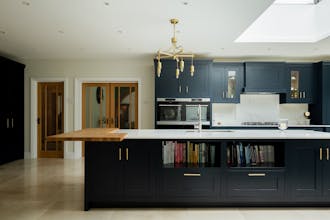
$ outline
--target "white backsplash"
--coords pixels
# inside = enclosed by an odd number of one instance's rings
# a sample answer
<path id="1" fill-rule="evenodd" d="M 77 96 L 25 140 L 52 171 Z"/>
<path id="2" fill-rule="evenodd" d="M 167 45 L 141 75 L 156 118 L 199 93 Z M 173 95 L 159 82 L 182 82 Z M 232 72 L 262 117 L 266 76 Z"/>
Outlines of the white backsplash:
<path id="1" fill-rule="evenodd" d="M 239 125 L 243 122 L 277 122 L 280 118 L 284 118 L 289 120 L 289 124 L 296 125 L 301 124 L 305 124 L 309 123 L 304 117 L 304 112 L 308 110 L 308 104 L 279 104 L 279 94 L 241 94 L 239 104 L 212 104 L 212 126 L 227 125 Z"/>

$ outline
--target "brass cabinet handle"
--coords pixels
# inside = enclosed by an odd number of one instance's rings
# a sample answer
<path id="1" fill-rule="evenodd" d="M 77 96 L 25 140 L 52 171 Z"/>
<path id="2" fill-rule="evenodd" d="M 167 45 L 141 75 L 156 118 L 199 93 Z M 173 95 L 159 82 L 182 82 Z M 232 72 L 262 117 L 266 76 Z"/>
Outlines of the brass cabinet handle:
<path id="1" fill-rule="evenodd" d="M 181 93 L 181 84 L 179 87 L 179 93 Z"/>
<path id="2" fill-rule="evenodd" d="M 303 98 L 307 97 L 306 96 L 306 92 L 304 90 L 303 94 Z"/>
<path id="3" fill-rule="evenodd" d="M 322 151 L 322 147 L 320 147 L 319 154 L 319 155 L 321 162 L 323 158 Z"/>
<path id="4" fill-rule="evenodd" d="M 119 159 L 121 162 L 122 156 L 121 147 L 119 147 Z"/>
<path id="5" fill-rule="evenodd" d="M 128 148 L 126 148 L 126 159 L 128 162 L 128 155 L 129 153 Z"/>
<path id="6" fill-rule="evenodd" d="M 190 87 L 186 86 L 186 93 L 189 93 L 189 88 Z"/>
<path id="7" fill-rule="evenodd" d="M 184 173 L 183 175 L 186 177 L 199 177 L 202 175 L 199 173 Z"/>
<path id="8" fill-rule="evenodd" d="M 10 128 L 14 128 L 14 118 L 12 118 L 11 121 L 11 125 L 12 127 Z"/>
<path id="9" fill-rule="evenodd" d="M 266 173 L 248 173 L 248 176 L 251 177 L 265 177 L 266 175 Z"/>
<path id="10" fill-rule="evenodd" d="M 327 147 L 326 150 L 326 158 L 328 162 L 329 160 L 329 147 Z"/>

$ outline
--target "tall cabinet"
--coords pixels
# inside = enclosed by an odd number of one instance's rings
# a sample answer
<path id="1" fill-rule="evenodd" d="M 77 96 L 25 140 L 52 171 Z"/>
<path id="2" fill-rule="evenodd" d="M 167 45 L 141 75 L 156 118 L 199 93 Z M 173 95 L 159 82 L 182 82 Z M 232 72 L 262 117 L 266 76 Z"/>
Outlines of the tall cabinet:
<path id="1" fill-rule="evenodd" d="M 0 125 L 2 140 L 0 146 L 0 164 L 2 164 L 15 160 L 24 158 L 24 71 L 25 65 L 19 63 L 0 56 L 0 72 L 2 79 L 2 84 L 0 87 L 0 92 L 2 96 L 2 102 L 0 110 Z"/>

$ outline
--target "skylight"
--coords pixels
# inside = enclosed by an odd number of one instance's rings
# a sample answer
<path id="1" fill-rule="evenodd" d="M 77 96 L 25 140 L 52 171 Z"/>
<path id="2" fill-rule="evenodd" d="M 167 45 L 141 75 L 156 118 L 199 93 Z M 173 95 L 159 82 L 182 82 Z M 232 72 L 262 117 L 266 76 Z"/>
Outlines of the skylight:
<path id="1" fill-rule="evenodd" d="M 316 4 L 321 0 L 275 0 L 273 4 Z"/>
<path id="2" fill-rule="evenodd" d="M 276 0 L 271 6 L 248 27 L 234 42 L 289 42 L 293 43 L 298 42 L 307 42 L 312 43 L 324 39 L 330 35 L 330 27 L 327 23 L 330 19 L 330 0 L 317 1 L 318 5 L 315 0 Z M 295 4 L 289 4 L 289 2 L 295 2 Z M 306 3 L 311 2 L 313 3 Z"/>

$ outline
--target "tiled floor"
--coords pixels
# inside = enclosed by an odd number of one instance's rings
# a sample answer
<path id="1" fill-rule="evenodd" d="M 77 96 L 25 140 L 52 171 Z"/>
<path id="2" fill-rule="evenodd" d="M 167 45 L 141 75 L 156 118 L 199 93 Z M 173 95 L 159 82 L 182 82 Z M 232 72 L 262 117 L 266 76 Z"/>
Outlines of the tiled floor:
<path id="1" fill-rule="evenodd" d="M 112 220 L 123 219 L 133 220 L 166 219 L 184 219 L 191 220 L 195 219 L 216 220 L 222 219 L 243 220 L 307 220 L 330 219 L 330 208 L 211 208 L 207 209 L 203 208 L 157 209 L 92 209 L 87 212 L 83 211 L 83 160 L 43 159 L 38 160 L 21 160 L 0 166 L 0 219 L 22 219 L 26 220 L 33 219 L 54 219 L 58 220 L 71 219 L 108 219 Z"/>

